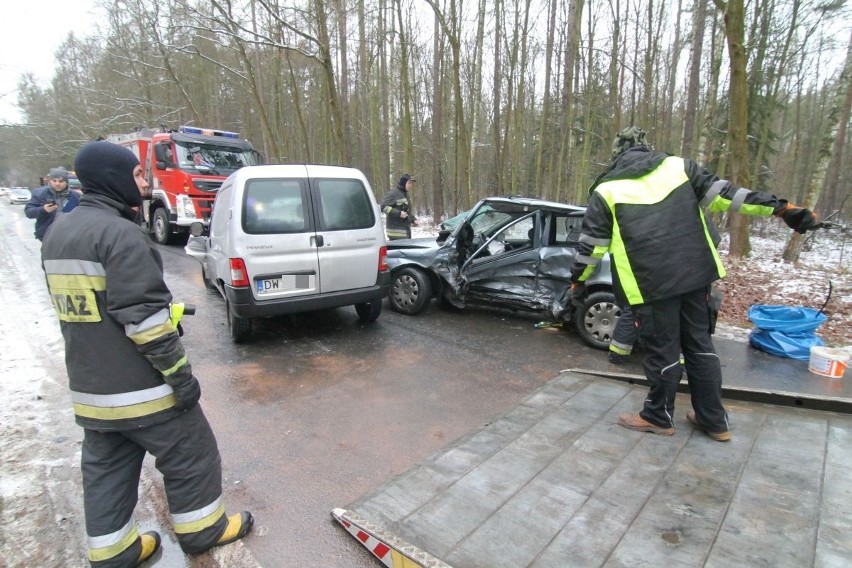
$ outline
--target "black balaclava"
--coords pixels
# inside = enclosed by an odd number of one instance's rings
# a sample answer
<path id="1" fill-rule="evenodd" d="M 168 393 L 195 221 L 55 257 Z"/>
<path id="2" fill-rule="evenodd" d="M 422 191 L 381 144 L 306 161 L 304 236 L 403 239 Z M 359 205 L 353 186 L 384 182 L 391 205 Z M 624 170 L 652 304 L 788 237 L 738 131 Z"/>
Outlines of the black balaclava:
<path id="1" fill-rule="evenodd" d="M 82 185 L 83 194 L 95 194 L 105 196 L 125 206 L 124 216 L 133 219 L 137 213 L 130 208 L 142 206 L 142 198 L 133 174 L 134 169 L 139 163 L 137 157 L 128 149 L 107 141 L 89 142 L 81 148 L 75 159 L 75 168 L 76 174 Z"/>

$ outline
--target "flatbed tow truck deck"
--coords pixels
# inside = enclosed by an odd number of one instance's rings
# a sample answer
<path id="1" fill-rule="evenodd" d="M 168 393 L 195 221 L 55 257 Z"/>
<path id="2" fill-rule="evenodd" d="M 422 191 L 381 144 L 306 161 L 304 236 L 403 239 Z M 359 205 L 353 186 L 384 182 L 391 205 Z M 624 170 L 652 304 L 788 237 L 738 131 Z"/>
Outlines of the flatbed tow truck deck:
<path id="1" fill-rule="evenodd" d="M 647 389 L 638 373 L 609 373 L 623 370 L 603 364 L 600 371 L 564 370 L 521 404 L 380 487 L 331 514 L 388 567 L 519 568 L 523 567 L 638 566 L 697 567 L 706 566 L 829 567 L 852 566 L 852 399 L 848 398 L 849 379 L 825 379 L 807 371 L 807 363 L 777 358 L 730 341 L 716 341 L 726 380 L 726 403 L 732 422 L 733 441 L 719 444 L 686 422 L 689 394 L 678 394 L 673 437 L 629 431 L 617 425 L 618 414 L 640 410 Z"/>

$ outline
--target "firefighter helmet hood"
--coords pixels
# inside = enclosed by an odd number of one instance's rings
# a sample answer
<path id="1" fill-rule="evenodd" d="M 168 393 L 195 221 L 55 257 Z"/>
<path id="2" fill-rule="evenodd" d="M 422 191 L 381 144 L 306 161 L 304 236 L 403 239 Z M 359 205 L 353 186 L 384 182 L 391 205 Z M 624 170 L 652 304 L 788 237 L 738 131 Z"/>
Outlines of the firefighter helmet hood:
<path id="1" fill-rule="evenodd" d="M 75 168 L 77 176 L 81 183 L 83 192 L 106 196 L 128 207 L 140 207 L 142 203 L 142 198 L 133 174 L 134 169 L 139 163 L 137 157 L 128 149 L 113 143 L 105 141 L 89 142 L 81 148 L 75 159 Z"/>
<path id="2" fill-rule="evenodd" d="M 612 158 L 616 157 L 631 147 L 639 146 L 648 147 L 646 139 L 646 132 L 641 128 L 634 126 L 630 126 L 620 130 L 616 135 L 612 147 Z"/>

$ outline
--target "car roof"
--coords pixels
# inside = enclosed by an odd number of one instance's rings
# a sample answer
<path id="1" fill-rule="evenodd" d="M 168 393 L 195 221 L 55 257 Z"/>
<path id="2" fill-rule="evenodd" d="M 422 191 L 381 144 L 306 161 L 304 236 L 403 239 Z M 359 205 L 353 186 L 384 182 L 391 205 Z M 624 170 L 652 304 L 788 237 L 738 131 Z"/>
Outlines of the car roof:
<path id="1" fill-rule="evenodd" d="M 585 206 L 570 205 L 536 198 L 517 196 L 512 196 L 508 197 L 489 197 L 482 200 L 483 203 L 487 203 L 499 210 L 501 204 L 507 206 L 513 207 L 522 206 L 534 209 L 545 209 L 563 212 L 577 212 L 585 211 Z"/>
<path id="2" fill-rule="evenodd" d="M 236 178 L 237 182 L 242 183 L 247 179 L 270 178 L 289 178 L 298 177 L 325 178 L 360 179 L 366 182 L 366 179 L 361 171 L 353 168 L 338 166 L 303 164 L 275 164 L 271 165 L 265 165 L 247 166 L 239 169 L 231 175 Z"/>

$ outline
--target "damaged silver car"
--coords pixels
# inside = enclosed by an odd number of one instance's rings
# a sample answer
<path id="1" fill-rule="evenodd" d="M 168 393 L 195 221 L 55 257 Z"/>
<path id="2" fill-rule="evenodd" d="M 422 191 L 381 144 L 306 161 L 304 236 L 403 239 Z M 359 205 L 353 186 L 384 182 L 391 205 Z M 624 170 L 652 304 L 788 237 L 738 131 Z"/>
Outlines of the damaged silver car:
<path id="1" fill-rule="evenodd" d="M 409 315 L 421 313 L 434 297 L 458 309 L 471 305 L 481 305 L 539 313 L 556 323 L 573 323 L 584 341 L 596 348 L 606 349 L 620 312 L 613 295 L 609 256 L 605 256 L 594 274 L 587 281 L 588 296 L 580 309 L 571 305 L 568 291 L 570 286 L 570 267 L 575 256 L 585 208 L 530 198 L 514 197 L 495 197 L 482 200 L 464 216 L 457 217 L 444 224 L 438 238 L 395 240 L 388 243 L 387 261 L 392 273 L 392 286 L 389 299 L 392 310 Z"/>

